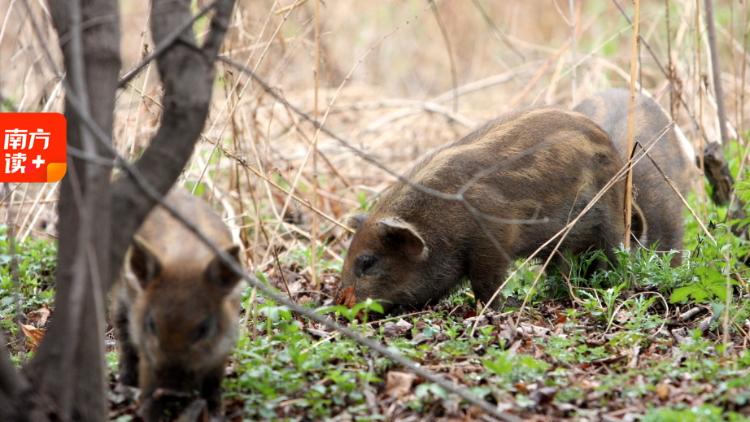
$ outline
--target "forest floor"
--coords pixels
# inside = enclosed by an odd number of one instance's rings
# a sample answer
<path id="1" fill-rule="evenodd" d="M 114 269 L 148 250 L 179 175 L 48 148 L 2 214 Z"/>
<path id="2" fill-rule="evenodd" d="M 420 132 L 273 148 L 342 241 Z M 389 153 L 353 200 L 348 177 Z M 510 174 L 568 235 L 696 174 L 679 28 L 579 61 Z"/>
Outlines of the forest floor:
<path id="1" fill-rule="evenodd" d="M 320 285 L 314 286 L 305 270 L 310 250 L 293 251 L 280 262 L 288 288 L 297 303 L 319 310 L 418 363 L 422 368 L 442 375 L 445 380 L 465 386 L 470 392 L 525 420 L 678 421 L 750 420 L 750 357 L 746 352 L 750 324 L 747 286 L 736 286 L 727 340 L 723 336 L 723 305 L 704 264 L 717 252 L 694 233 L 693 249 L 682 267 L 670 269 L 667 258 L 643 250 L 631 258 L 621 251 L 619 264 L 610 271 L 598 271 L 592 279 L 580 278 L 594 254 L 572 259 L 572 271 L 563 278 L 559 272 L 542 278 L 540 287 L 530 290 L 536 274 L 532 269 L 519 272 L 503 293 L 520 301 L 531 291 L 527 307 L 477 313 L 469 286 L 465 284 L 436 306 L 368 322 L 366 314 L 330 306 L 338 279 L 336 263 L 325 262 Z M 261 297 L 240 317 L 241 335 L 224 380 L 226 417 L 230 421 L 269 420 L 353 420 L 436 421 L 495 420 L 480 410 L 336 332 L 295 315 L 287 309 Z M 50 282 L 54 269 L 54 245 L 30 240 L 17 248 L 21 284 L 17 303 L 5 273 L 0 291 L 0 318 L 15 363 L 19 365 L 30 358 L 54 312 Z M 117 354 L 111 346 L 107 357 L 110 373 L 110 421 L 132 420 L 138 402 L 117 388 Z M 287 292 L 278 266 L 270 266 L 257 274 L 280 292 Z M 27 319 L 20 333 L 13 319 L 19 308 Z M 253 289 L 247 288 L 242 303 L 249 304 Z M 3 243 L 0 258 L 9 259 L 7 243 Z"/>

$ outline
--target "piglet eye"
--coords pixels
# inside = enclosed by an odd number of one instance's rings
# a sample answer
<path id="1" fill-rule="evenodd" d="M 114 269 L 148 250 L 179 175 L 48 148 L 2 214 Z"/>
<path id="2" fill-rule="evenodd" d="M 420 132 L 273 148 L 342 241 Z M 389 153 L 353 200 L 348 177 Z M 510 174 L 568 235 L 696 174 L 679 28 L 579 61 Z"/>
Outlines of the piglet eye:
<path id="1" fill-rule="evenodd" d="M 355 260 L 355 272 L 357 276 L 360 276 L 367 273 L 368 270 L 376 264 L 377 259 L 374 255 L 367 253 L 363 253 L 358 256 Z"/>
<path id="2" fill-rule="evenodd" d="M 156 336 L 158 335 L 157 330 L 156 324 L 154 319 L 150 312 L 146 315 L 144 324 L 145 326 L 145 330 L 152 335 Z"/>
<path id="3" fill-rule="evenodd" d="M 210 315 L 193 330 L 192 337 L 193 342 L 194 342 L 210 337 L 216 329 L 216 318 L 214 315 Z"/>

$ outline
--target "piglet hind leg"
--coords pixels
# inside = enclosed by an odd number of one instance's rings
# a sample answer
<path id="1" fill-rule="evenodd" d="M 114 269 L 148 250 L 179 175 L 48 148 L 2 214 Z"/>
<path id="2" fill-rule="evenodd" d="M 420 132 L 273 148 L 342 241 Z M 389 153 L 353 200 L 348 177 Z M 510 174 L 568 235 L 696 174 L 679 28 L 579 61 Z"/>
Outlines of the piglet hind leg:
<path id="1" fill-rule="evenodd" d="M 506 300 L 505 296 L 500 292 L 491 303 L 489 303 L 496 291 L 502 284 L 507 271 L 508 264 L 503 260 L 500 264 L 490 265 L 483 261 L 480 265 L 473 265 L 469 273 L 469 280 L 476 299 L 484 307 L 489 305 L 490 309 L 500 310 L 505 306 Z"/>

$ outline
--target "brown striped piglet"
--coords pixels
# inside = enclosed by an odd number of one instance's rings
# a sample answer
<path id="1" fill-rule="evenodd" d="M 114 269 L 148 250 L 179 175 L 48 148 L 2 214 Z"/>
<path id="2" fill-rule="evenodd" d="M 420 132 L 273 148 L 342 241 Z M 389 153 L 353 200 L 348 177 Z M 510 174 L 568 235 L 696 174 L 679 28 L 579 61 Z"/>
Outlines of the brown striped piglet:
<path id="1" fill-rule="evenodd" d="M 141 390 L 141 414 L 148 422 L 161 420 L 166 412 L 174 409 L 197 396 L 205 400 L 211 415 L 219 415 L 222 409 L 221 388 L 228 357 L 236 341 L 240 302 L 239 276 L 221 261 L 216 253 L 162 207 L 157 205 L 137 231 L 114 289 L 113 308 L 115 331 L 120 350 L 119 367 L 121 383 L 128 386 L 139 386 Z M 174 190 L 166 198 L 166 203 L 182 213 L 184 217 L 234 258 L 238 257 L 239 247 L 233 244 L 231 233 L 222 220 L 206 203 L 182 190 Z"/>
<path id="2" fill-rule="evenodd" d="M 346 254 L 337 303 L 350 303 L 370 298 L 383 300 L 385 313 L 405 312 L 434 304 L 467 277 L 476 298 L 481 304 L 499 307 L 503 301 L 490 299 L 506 277 L 506 269 L 518 258 L 527 257 L 541 247 L 538 257 L 544 259 L 552 253 L 557 241 L 542 246 L 579 215 L 624 165 L 606 134 L 593 122 L 581 114 L 556 108 L 531 108 L 507 113 L 465 137 L 430 154 L 405 176 L 410 182 L 399 180 L 385 191 L 371 214 L 351 217 L 349 223 L 356 231 Z M 613 249 L 623 242 L 625 228 L 624 205 L 625 181 L 620 177 L 576 223 L 561 243 L 561 252 L 581 253 L 591 248 L 602 249 L 611 262 L 617 261 Z M 646 235 L 646 226 L 636 205 L 633 211 L 633 234 L 639 238 Z M 562 264 L 561 254 L 555 254 L 555 262 Z"/>

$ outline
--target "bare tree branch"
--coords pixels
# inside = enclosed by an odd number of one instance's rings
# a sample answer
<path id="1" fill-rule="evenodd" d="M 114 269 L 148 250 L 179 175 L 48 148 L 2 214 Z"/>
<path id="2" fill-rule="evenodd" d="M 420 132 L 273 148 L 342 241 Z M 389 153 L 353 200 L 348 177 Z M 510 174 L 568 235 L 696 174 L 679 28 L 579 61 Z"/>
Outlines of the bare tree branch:
<path id="1" fill-rule="evenodd" d="M 196 21 L 202 17 L 217 5 L 218 0 L 204 8 L 197 14 L 190 19 L 184 22 L 176 28 L 158 44 L 157 44 L 152 53 L 145 58 L 134 68 L 126 73 L 121 79 L 118 84 L 118 88 L 124 88 L 128 83 L 132 79 L 152 61 L 161 57 L 164 53 L 170 49 L 172 45 L 176 42 L 184 31 L 192 27 L 195 21 Z"/>
<path id="2" fill-rule="evenodd" d="M 212 19 L 211 30 L 202 49 L 198 48 L 191 27 L 184 30 L 179 36 L 180 42 L 172 45 L 157 62 L 165 88 L 163 103 L 164 111 L 161 124 L 149 147 L 135 166 L 160 194 L 165 194 L 171 187 L 192 155 L 195 143 L 199 137 L 208 113 L 214 80 L 214 61 L 226 31 L 235 0 L 217 0 L 214 5 L 215 11 Z M 114 183 L 113 218 L 121 223 L 112 231 L 112 262 L 121 263 L 131 238 L 155 203 L 151 198 L 141 195 L 130 173 L 125 173 Z M 186 22 L 192 19 L 189 1 L 153 0 L 151 24 L 154 39 L 159 45 Z M 113 279 L 119 269 L 117 265 L 111 269 L 109 280 Z"/>

